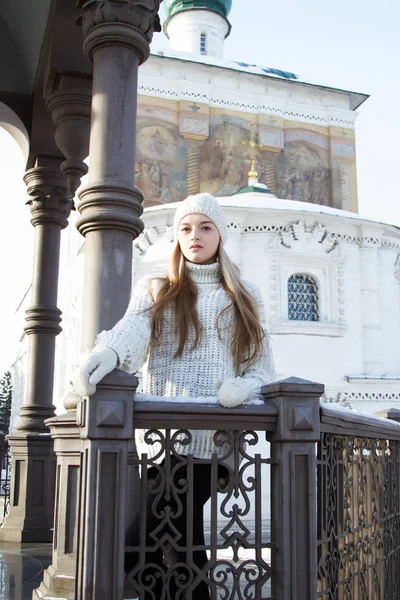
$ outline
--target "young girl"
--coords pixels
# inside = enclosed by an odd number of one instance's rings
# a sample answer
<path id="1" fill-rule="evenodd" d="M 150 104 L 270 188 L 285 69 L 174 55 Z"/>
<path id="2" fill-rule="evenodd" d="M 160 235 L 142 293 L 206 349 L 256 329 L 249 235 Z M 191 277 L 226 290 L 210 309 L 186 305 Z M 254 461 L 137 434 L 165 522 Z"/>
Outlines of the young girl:
<path id="1" fill-rule="evenodd" d="M 212 195 L 203 193 L 188 198 L 178 204 L 174 220 L 174 248 L 170 259 L 168 274 L 165 278 L 142 278 L 135 287 L 126 314 L 111 331 L 101 333 L 94 348 L 73 375 L 73 385 L 80 395 L 94 394 L 97 383 L 116 367 L 134 374 L 145 363 L 143 383 L 144 391 L 156 396 L 172 397 L 187 396 L 187 400 L 218 398 L 223 407 L 232 408 L 260 395 L 261 387 L 274 379 L 274 365 L 268 336 L 265 330 L 265 315 L 260 293 L 254 285 L 241 281 L 238 270 L 229 259 L 224 249 L 227 236 L 227 223 L 221 207 Z M 193 545 L 204 546 L 203 507 L 211 495 L 210 473 L 212 452 L 223 457 L 224 448 L 215 444 L 213 431 L 193 430 L 184 444 L 178 434 L 171 455 L 154 470 L 154 484 L 156 488 L 166 462 L 175 471 L 174 482 L 183 480 L 187 475 L 185 464 L 175 468 L 181 457 L 191 454 L 196 459 L 193 470 Z M 168 565 L 177 560 L 181 565 L 185 563 L 185 554 L 177 548 L 171 557 L 159 549 L 146 555 L 146 564 L 152 566 L 152 587 L 143 598 L 162 598 L 162 578 Z M 186 497 L 180 496 L 181 511 L 177 510 L 176 497 L 169 509 L 179 515 L 174 524 L 181 537 L 179 545 L 184 547 L 186 543 Z M 154 514 L 154 495 L 148 491 L 146 546 L 151 542 L 151 534 L 159 525 Z M 209 590 L 203 578 L 196 584 L 192 577 L 192 599 L 209 599 Z M 140 522 L 138 516 L 127 532 L 127 545 L 136 547 Z M 208 562 L 205 550 L 193 552 L 193 562 L 200 570 Z M 126 569 L 134 568 L 139 555 L 133 552 L 126 560 Z M 151 443 L 145 447 L 150 460 L 155 453 Z M 219 475 L 228 474 L 229 466 L 224 462 Z M 140 450 L 145 437 L 143 431 L 138 444 Z M 167 502 L 164 498 L 161 502 L 164 513 Z M 141 585 L 145 587 L 145 578 L 141 577 Z M 168 597 L 175 598 L 170 588 Z"/>

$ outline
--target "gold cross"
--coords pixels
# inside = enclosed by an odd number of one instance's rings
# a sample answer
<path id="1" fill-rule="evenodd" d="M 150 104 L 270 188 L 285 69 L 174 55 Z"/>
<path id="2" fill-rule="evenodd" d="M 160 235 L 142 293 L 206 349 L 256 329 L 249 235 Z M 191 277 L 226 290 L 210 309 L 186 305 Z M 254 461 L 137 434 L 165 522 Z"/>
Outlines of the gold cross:
<path id="1" fill-rule="evenodd" d="M 254 128 L 255 123 L 251 122 L 250 125 L 250 142 L 243 141 L 242 144 L 250 146 L 250 162 L 251 160 L 250 169 L 248 176 L 250 178 L 258 178 L 258 174 L 255 168 L 256 149 L 263 146 L 255 141 L 256 135 Z"/>

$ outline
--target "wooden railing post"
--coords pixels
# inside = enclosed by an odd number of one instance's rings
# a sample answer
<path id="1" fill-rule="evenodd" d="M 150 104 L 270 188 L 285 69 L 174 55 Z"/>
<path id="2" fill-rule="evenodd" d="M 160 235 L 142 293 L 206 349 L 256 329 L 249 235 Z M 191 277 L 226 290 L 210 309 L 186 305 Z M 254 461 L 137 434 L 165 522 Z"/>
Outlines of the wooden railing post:
<path id="1" fill-rule="evenodd" d="M 75 600 L 121 600 L 123 595 L 124 575 L 124 543 L 127 494 L 126 490 L 128 471 L 128 455 L 131 450 L 131 442 L 133 435 L 133 398 L 138 382 L 137 378 L 117 370 L 103 379 L 93 396 L 83 398 L 78 407 L 78 422 L 82 444 L 80 475 L 80 489 L 76 585 Z"/>
<path id="2" fill-rule="evenodd" d="M 272 402 L 280 412 L 276 431 L 268 436 L 271 446 L 271 530 L 272 554 L 272 596 L 278 600 L 315 600 L 317 596 L 317 492 L 316 469 L 316 443 L 320 437 L 319 397 L 324 393 L 324 385 L 295 378 L 289 378 L 265 388 L 264 398 Z"/>

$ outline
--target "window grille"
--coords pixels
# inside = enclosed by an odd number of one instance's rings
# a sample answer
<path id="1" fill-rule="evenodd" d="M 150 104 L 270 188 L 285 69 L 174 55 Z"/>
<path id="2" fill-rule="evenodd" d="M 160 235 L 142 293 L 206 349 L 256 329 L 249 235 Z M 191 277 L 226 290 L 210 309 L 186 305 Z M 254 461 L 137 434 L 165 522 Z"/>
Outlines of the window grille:
<path id="1" fill-rule="evenodd" d="M 207 54 L 206 49 L 206 34 L 202 33 L 200 37 L 200 54 L 205 55 Z"/>
<path id="2" fill-rule="evenodd" d="M 305 274 L 293 274 L 288 281 L 288 319 L 300 321 L 319 321 L 318 302 L 318 289 L 317 284 L 314 278 Z"/>

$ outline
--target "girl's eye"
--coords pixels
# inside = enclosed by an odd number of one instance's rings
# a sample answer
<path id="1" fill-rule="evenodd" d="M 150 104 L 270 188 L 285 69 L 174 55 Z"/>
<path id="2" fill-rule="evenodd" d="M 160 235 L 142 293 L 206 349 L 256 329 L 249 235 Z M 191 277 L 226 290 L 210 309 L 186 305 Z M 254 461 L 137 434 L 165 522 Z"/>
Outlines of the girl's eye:
<path id="1" fill-rule="evenodd" d="M 190 228 L 189 227 L 185 227 L 181 229 L 182 232 L 186 232 L 190 230 Z"/>
<path id="2" fill-rule="evenodd" d="M 203 226 L 203 228 L 202 229 L 207 231 L 211 230 L 211 227 L 209 226 Z"/>

